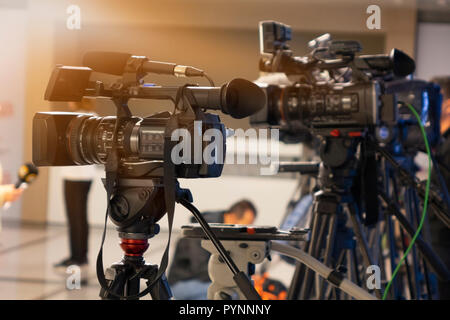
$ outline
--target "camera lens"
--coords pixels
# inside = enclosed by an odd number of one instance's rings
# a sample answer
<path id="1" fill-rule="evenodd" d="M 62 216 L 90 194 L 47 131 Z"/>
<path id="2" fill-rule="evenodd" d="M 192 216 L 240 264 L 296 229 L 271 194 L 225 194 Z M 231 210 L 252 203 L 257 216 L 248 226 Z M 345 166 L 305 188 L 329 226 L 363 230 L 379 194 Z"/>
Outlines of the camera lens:
<path id="1" fill-rule="evenodd" d="M 70 121 L 66 133 L 68 154 L 76 165 L 102 164 L 106 163 L 107 154 L 113 145 L 114 133 L 116 121 L 116 117 L 100 117 L 88 115 L 79 115 Z M 120 123 L 117 134 L 117 147 L 120 153 L 129 159 L 136 157 L 140 159 L 153 160 L 163 160 L 164 147 L 164 125 L 159 118 L 155 121 L 146 118 L 143 122 L 140 118 L 134 117 Z"/>
<path id="2" fill-rule="evenodd" d="M 76 164 L 80 165 L 101 164 L 106 162 L 107 151 L 112 147 L 114 130 L 116 121 L 115 117 L 100 117 L 88 115 L 78 115 L 76 118 L 72 119 L 67 128 L 67 143 L 68 153 Z M 123 140 L 123 134 L 121 131 L 118 136 L 119 148 L 122 144 Z"/>

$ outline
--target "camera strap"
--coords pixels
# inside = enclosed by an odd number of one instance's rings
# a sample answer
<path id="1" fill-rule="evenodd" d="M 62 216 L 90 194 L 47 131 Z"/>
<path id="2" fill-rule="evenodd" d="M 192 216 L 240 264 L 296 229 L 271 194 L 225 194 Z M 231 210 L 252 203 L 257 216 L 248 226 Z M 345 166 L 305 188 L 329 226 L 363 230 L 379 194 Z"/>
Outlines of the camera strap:
<path id="1" fill-rule="evenodd" d="M 108 217 L 110 209 L 110 204 L 114 193 L 114 189 L 117 182 L 117 173 L 119 161 L 119 156 L 117 151 L 116 142 L 117 133 L 119 126 L 119 118 L 117 118 L 114 133 L 113 140 L 114 142 L 110 151 L 107 156 L 107 159 L 105 165 L 105 187 L 107 195 L 107 207 L 105 216 L 104 227 L 100 249 L 98 253 L 96 264 L 96 269 L 97 277 L 102 289 L 111 294 L 120 298 L 121 297 L 109 291 L 108 285 L 105 277 L 103 265 L 103 247 L 106 236 L 107 224 Z"/>
<path id="2" fill-rule="evenodd" d="M 169 259 L 169 252 L 173 222 L 174 216 L 176 187 L 175 168 L 174 164 L 171 159 L 171 151 L 175 143 L 171 138 L 172 133 L 178 126 L 177 118 L 174 114 L 168 121 L 165 130 L 164 141 L 164 158 L 163 167 L 164 173 L 163 182 L 165 202 L 168 219 L 168 226 L 169 232 L 167 245 L 161 260 L 158 272 L 152 281 L 147 281 L 147 288 L 137 294 L 128 296 L 124 296 L 110 291 L 104 272 L 103 261 L 103 247 L 106 235 L 107 222 L 110 208 L 110 202 L 113 196 L 115 187 L 117 183 L 117 173 L 119 162 L 119 157 L 115 142 L 108 156 L 105 166 L 106 176 L 106 181 L 105 186 L 107 194 L 107 209 L 105 217 L 105 221 L 100 250 L 97 257 L 96 268 L 98 280 L 103 290 L 109 294 L 122 299 L 137 299 L 144 296 L 150 292 L 153 286 L 161 277 L 165 272 L 167 268 Z M 116 139 L 119 125 L 119 121 L 117 121 L 113 139 Z M 140 275 L 138 273 L 135 277 Z M 159 290 L 155 290 L 157 293 Z"/>

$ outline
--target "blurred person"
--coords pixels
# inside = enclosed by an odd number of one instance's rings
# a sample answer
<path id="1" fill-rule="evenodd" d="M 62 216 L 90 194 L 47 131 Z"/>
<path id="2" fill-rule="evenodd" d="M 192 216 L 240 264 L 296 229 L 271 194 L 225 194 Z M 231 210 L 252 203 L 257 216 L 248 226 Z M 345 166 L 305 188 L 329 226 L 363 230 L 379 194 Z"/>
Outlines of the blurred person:
<path id="1" fill-rule="evenodd" d="M 86 271 L 83 271 L 87 266 L 88 260 L 88 240 L 89 230 L 87 214 L 87 208 L 89 192 L 94 178 L 96 174 L 96 165 L 88 165 L 86 166 L 69 166 L 62 169 L 63 173 L 64 195 L 65 205 L 69 231 L 70 254 L 69 257 L 54 265 L 56 269 L 65 272 L 68 266 L 75 265 L 82 267 L 82 281 L 87 281 Z M 90 99 L 83 99 L 81 103 L 69 102 L 69 110 L 72 112 L 78 112 L 87 114 L 98 115 L 93 112 L 94 107 Z"/>
<path id="2" fill-rule="evenodd" d="M 441 141 L 436 150 L 436 161 L 438 164 L 440 173 L 441 173 L 445 182 L 447 189 L 450 189 L 450 76 L 446 76 L 444 77 L 437 77 L 431 80 L 440 84 L 443 101 L 442 99 L 441 126 Z M 436 216 L 431 210 L 430 219 L 431 240 L 433 248 L 445 264 L 450 270 L 450 229 L 446 227 Z M 439 298 L 443 300 L 450 300 L 450 284 L 448 281 L 438 280 Z M 435 170 L 433 170 L 432 177 L 432 181 L 436 186 L 440 186 Z"/>
<path id="3" fill-rule="evenodd" d="M 210 284 L 211 284 L 208 273 L 208 262 L 210 257 L 210 253 L 201 247 L 201 239 L 196 239 L 182 238 L 178 240 L 168 275 L 168 281 L 175 299 L 184 300 L 203 300 L 207 299 L 207 291 Z M 248 225 L 253 224 L 257 214 L 257 211 L 253 203 L 247 200 L 241 200 L 232 205 L 228 210 L 224 211 L 208 212 L 202 214 L 208 223 L 214 223 L 237 224 Z M 197 222 L 193 217 L 191 222 Z"/>
<path id="4" fill-rule="evenodd" d="M 3 178 L 3 173 L 1 163 L 0 165 L 0 213 L 1 213 L 2 208 L 6 203 L 11 202 L 17 201 L 20 197 L 23 191 L 23 188 L 17 188 L 17 190 L 13 184 L 2 184 Z M 0 214 L 0 230 L 1 232 L 1 216 Z"/>

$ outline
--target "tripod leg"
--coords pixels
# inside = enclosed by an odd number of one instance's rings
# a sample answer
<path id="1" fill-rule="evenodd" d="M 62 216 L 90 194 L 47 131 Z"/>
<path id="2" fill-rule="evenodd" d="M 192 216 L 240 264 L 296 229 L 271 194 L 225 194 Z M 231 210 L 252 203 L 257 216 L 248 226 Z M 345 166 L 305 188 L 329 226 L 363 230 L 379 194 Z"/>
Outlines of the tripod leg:
<path id="1" fill-rule="evenodd" d="M 296 266 L 293 277 L 292 276 L 291 284 L 289 288 L 287 296 L 287 300 L 297 300 L 299 296 L 299 292 L 301 287 L 301 282 L 304 277 L 305 273 L 305 269 L 304 264 L 300 263 L 301 262 L 296 262 Z M 307 251 L 309 250 L 304 250 Z"/>
<path id="2" fill-rule="evenodd" d="M 364 263 L 366 268 L 371 265 L 373 265 L 365 235 L 362 229 L 362 227 L 357 211 L 356 204 L 350 202 L 347 207 L 349 211 L 353 227 L 362 255 Z M 375 289 L 375 293 L 377 298 L 381 299 L 382 297 L 381 291 L 379 289 Z"/>
<path id="3" fill-rule="evenodd" d="M 150 293 L 152 300 L 170 300 L 173 296 L 167 280 L 166 276 L 163 274 L 160 278 L 152 287 Z"/>
<path id="4" fill-rule="evenodd" d="M 315 210 L 314 213 L 314 217 L 312 229 L 311 233 L 311 237 L 308 243 L 308 249 L 307 253 L 311 255 L 315 248 L 315 243 L 316 245 L 319 229 L 320 224 L 321 226 L 322 217 Z M 305 281 L 310 275 L 309 270 L 304 267 L 303 268 L 304 272 L 304 276 L 301 283 L 299 288 L 300 300 L 304 300 L 305 298 L 303 293 L 304 289 Z"/>
<path id="5" fill-rule="evenodd" d="M 327 239 L 326 242 L 326 246 L 324 255 L 324 259 L 323 263 L 328 266 L 329 264 L 330 266 L 331 258 L 334 248 L 334 244 L 336 236 L 337 222 L 337 215 L 335 214 L 330 217 L 330 219 Z M 327 283 L 326 283 L 323 278 L 319 279 L 319 286 L 320 290 L 319 295 L 319 300 L 323 299 L 325 294 L 325 290 L 327 286 Z"/>
<path id="6" fill-rule="evenodd" d="M 303 281 L 305 277 L 306 268 L 304 264 L 299 262 L 296 262 L 296 266 L 294 274 L 292 278 L 290 287 L 289 288 L 287 296 L 287 300 L 297 300 L 299 297 Z M 309 252 L 312 243 L 313 242 L 309 241 L 305 243 L 304 251 Z M 313 232 L 316 225 L 315 221 L 318 219 L 318 215 L 313 215 L 312 220 L 312 228 Z M 311 238 L 312 240 L 312 236 L 311 234 Z"/>
<path id="7" fill-rule="evenodd" d="M 406 271 L 408 286 L 409 287 L 410 299 L 416 300 L 416 296 L 414 288 L 415 287 L 413 283 L 411 273 L 410 266 L 407 258 L 404 262 L 405 263 L 405 267 Z M 403 254 L 404 254 L 407 248 L 407 246 L 405 242 L 405 237 L 403 229 L 400 228 L 401 241 Z M 417 280 L 418 279 L 415 279 L 415 283 L 416 287 L 418 285 Z M 416 274 L 416 267 L 413 268 Z"/>
<path id="8" fill-rule="evenodd" d="M 109 285 L 108 291 L 105 291 L 102 287 L 100 294 L 100 298 L 107 300 L 120 300 L 119 296 L 124 297 L 134 295 L 139 292 L 139 279 L 135 279 L 129 276 L 132 274 L 130 269 L 125 266 L 121 265 L 115 265 L 107 270 L 106 274 Z"/>
<path id="9" fill-rule="evenodd" d="M 389 275 L 391 278 L 394 271 L 396 266 L 397 252 L 395 241 L 394 229 L 392 220 L 393 219 L 389 216 L 386 217 L 387 221 L 387 237 L 388 241 L 389 253 L 390 275 Z M 391 296 L 395 299 L 400 299 L 401 295 L 399 287 L 398 278 L 392 282 L 393 296 Z"/>
<path id="10" fill-rule="evenodd" d="M 333 295 L 335 300 L 340 300 L 340 294 L 341 290 L 338 288 L 334 286 L 329 286 L 330 292 L 328 295 L 328 300 L 332 299 L 332 295 Z M 341 265 L 343 264 L 345 257 L 346 250 L 342 250 L 341 251 L 337 260 L 335 269 L 339 270 Z"/>
<path id="11" fill-rule="evenodd" d="M 346 266 L 345 270 L 347 275 L 347 277 L 350 281 L 354 282 L 354 276 L 352 273 L 352 267 L 351 269 L 352 263 L 352 251 L 350 250 L 346 250 Z M 346 300 L 351 300 L 352 298 L 351 296 L 346 293 L 344 293 L 344 295 L 343 299 Z M 341 273 L 345 274 L 344 272 Z"/>
<path id="12" fill-rule="evenodd" d="M 412 299 L 420 299 L 421 295 L 421 282 L 420 277 L 421 279 L 420 273 L 421 273 L 418 259 L 415 245 L 411 250 L 410 254 L 412 254 L 412 267 L 414 274 L 414 285 L 410 290 L 415 290 L 415 294 L 411 295 Z M 404 191 L 405 203 L 405 208 L 407 213 L 405 217 L 409 217 L 409 219 L 414 226 L 415 217 L 413 212 L 415 208 L 413 207 L 412 189 L 407 187 Z M 401 255 L 402 257 L 405 252 L 407 247 L 404 243 L 404 238 L 403 240 L 404 233 L 402 228 L 400 228 L 401 232 L 402 240 L 403 251 Z M 409 278 L 409 268 L 408 257 L 404 261 L 407 272 Z M 394 185 L 395 187 L 395 179 L 393 179 Z M 398 202 L 395 203 L 398 205 Z"/>
<path id="13" fill-rule="evenodd" d="M 416 239 L 416 243 L 417 247 L 426 261 L 427 261 L 434 271 L 441 279 L 448 280 L 450 279 L 450 272 L 442 261 L 439 257 L 433 250 L 429 244 L 419 235 Z M 401 212 L 398 208 L 388 205 L 386 194 L 381 194 L 382 199 L 388 207 L 389 213 L 394 215 L 401 226 L 407 232 L 410 237 L 413 237 L 416 231 L 411 224 Z M 391 217 L 387 216 L 386 218 L 388 222 L 387 226 L 389 229 L 389 224 Z"/>
<path id="14" fill-rule="evenodd" d="M 374 264 L 379 265 L 382 270 L 384 270 L 384 266 L 380 265 L 383 261 L 382 256 L 379 255 L 380 249 L 380 239 L 383 222 L 384 221 L 379 221 L 373 229 L 372 232 L 372 240 L 370 243 L 370 248 L 372 248 L 372 255 Z"/>
<path id="15" fill-rule="evenodd" d="M 136 278 L 137 279 L 130 279 L 127 281 L 125 290 L 126 292 L 126 296 L 130 296 L 135 295 L 139 293 L 140 283 L 140 279 Z M 138 300 L 138 298 L 134 299 L 137 300 Z"/>
<path id="16" fill-rule="evenodd" d="M 319 229 L 314 238 L 311 238 L 311 244 L 310 249 L 308 253 L 315 258 L 320 259 L 319 255 L 321 250 L 325 230 L 328 223 L 329 217 L 328 215 L 319 214 L 320 219 L 316 219 L 321 223 L 316 227 Z M 313 286 L 315 275 L 313 271 L 307 268 L 306 272 L 301 293 L 302 300 L 310 299 L 311 290 Z"/>
<path id="17" fill-rule="evenodd" d="M 108 283 L 108 287 L 109 291 L 105 291 L 102 287 L 99 296 L 104 300 L 119 300 L 119 296 L 123 295 L 126 278 L 125 273 L 117 270 L 113 268 L 108 268 L 106 271 L 106 276 Z M 119 295 L 117 296 L 113 294 Z"/>
<path id="18" fill-rule="evenodd" d="M 432 298 L 433 293 L 431 287 L 430 279 L 430 275 L 428 270 L 427 263 L 422 253 L 421 253 L 419 249 L 418 255 L 422 263 L 424 276 L 425 276 L 425 283 L 427 295 L 427 299 L 432 300 L 433 296 Z M 421 219 L 419 211 L 419 201 L 417 195 L 417 194 L 413 188 L 411 191 L 412 198 L 414 200 L 412 208 L 414 209 L 416 220 L 417 225 L 421 224 L 420 223 L 420 219 Z M 428 225 L 429 220 L 427 219 L 425 222 L 424 230 L 429 231 L 425 234 L 428 235 L 428 239 L 431 239 L 430 233 L 429 224 Z M 414 252 L 416 251 L 416 247 L 414 247 Z"/>
<path id="19" fill-rule="evenodd" d="M 362 282 L 360 277 L 360 273 L 358 267 L 359 267 L 359 263 L 357 253 L 356 247 L 355 246 L 352 250 L 353 262 L 353 271 L 355 275 L 355 280 L 359 287 L 360 286 L 362 285 Z"/>

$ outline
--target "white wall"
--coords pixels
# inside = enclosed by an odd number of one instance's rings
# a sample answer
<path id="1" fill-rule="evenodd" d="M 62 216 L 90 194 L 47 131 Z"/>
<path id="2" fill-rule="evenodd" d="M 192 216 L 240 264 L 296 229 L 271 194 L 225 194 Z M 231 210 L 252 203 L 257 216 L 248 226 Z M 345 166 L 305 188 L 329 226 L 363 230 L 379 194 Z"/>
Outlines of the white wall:
<path id="1" fill-rule="evenodd" d="M 19 8 L 10 8 L 0 7 L 0 41 L 1 45 L 0 54 L 0 160 L 3 170 L 3 183 L 15 183 L 17 179 L 17 172 L 23 160 L 23 152 L 22 147 L 24 127 L 23 126 L 25 94 L 25 67 L 26 61 L 25 57 L 26 47 L 25 33 L 27 25 L 27 11 Z M 20 211 L 21 203 L 19 201 L 14 203 L 7 210 L 3 210 L 2 214 L 3 218 L 12 219 L 16 220 L 20 219 Z"/>
<path id="2" fill-rule="evenodd" d="M 421 79 L 428 80 L 435 76 L 450 75 L 450 24 L 438 23 L 419 23 L 416 48 L 417 52 L 416 65 L 416 76 Z"/>

